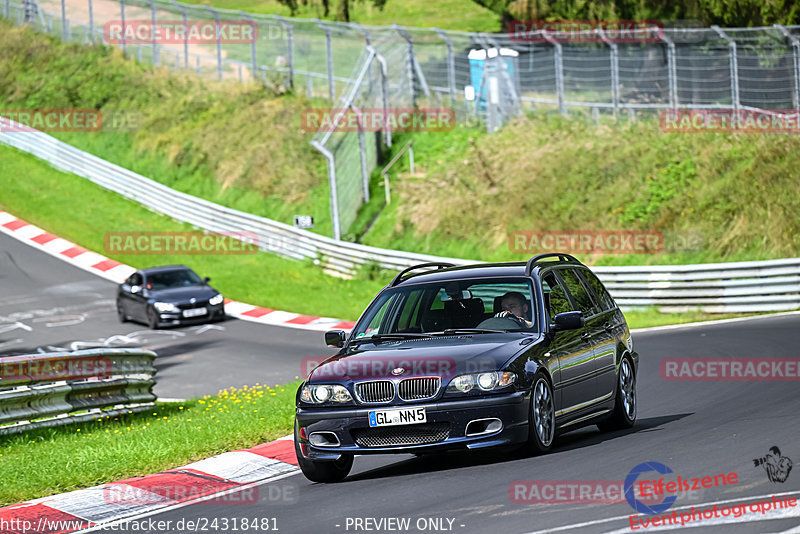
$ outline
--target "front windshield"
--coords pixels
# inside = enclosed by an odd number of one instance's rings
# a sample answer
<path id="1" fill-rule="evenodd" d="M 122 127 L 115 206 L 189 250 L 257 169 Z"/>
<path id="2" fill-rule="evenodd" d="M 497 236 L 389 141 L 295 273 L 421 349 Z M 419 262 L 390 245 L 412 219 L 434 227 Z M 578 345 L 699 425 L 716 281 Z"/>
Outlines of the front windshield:
<path id="1" fill-rule="evenodd" d="M 400 287 L 386 291 L 372 304 L 354 331 L 355 338 L 374 335 L 440 333 L 447 330 L 478 329 L 509 331 L 525 331 L 538 330 L 531 284 L 526 278 L 511 278 L 489 279 L 479 279 L 451 281 Z"/>
<path id="2" fill-rule="evenodd" d="M 198 275 L 190 270 L 184 269 L 150 274 L 147 277 L 148 288 L 154 290 L 177 288 L 200 284 L 202 281 Z"/>

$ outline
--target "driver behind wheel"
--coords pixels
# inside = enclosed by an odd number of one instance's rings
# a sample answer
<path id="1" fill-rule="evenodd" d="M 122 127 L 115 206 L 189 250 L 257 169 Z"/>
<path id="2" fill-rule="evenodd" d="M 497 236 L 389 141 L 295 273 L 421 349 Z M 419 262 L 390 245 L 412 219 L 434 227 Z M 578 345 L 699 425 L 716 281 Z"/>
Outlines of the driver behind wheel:
<path id="1" fill-rule="evenodd" d="M 525 327 L 532 327 L 532 322 L 525 319 L 529 311 L 529 307 L 525 298 L 521 293 L 512 291 L 503 295 L 500 301 L 501 311 L 494 315 L 499 318 L 504 317 L 516 320 Z"/>

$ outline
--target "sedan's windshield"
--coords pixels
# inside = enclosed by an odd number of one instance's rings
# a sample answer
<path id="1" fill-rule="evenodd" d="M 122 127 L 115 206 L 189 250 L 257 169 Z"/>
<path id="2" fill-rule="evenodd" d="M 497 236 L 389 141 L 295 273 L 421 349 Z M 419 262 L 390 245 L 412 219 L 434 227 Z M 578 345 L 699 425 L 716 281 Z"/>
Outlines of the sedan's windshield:
<path id="1" fill-rule="evenodd" d="M 369 337 L 375 335 L 398 334 L 417 335 L 432 333 L 482 333 L 537 330 L 530 280 L 510 278 L 490 279 L 485 278 L 442 282 L 400 287 L 386 291 L 372 304 L 354 331 L 355 338 Z"/>
<path id="2" fill-rule="evenodd" d="M 189 286 L 199 284 L 202 282 L 199 276 L 191 270 L 185 269 L 183 270 L 176 270 L 149 274 L 147 277 L 147 284 L 149 289 L 155 290 L 166 289 Z"/>

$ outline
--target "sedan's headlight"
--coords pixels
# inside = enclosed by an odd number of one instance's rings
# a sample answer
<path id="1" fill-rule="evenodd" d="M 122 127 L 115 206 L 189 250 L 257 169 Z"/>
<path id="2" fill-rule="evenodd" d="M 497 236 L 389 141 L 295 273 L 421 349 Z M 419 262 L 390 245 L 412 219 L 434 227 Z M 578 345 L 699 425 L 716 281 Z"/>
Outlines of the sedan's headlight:
<path id="1" fill-rule="evenodd" d="M 349 392 L 344 386 L 338 385 L 307 385 L 302 388 L 300 396 L 301 401 L 310 404 L 322 404 L 328 402 L 344 403 L 352 401 L 352 397 Z"/>
<path id="2" fill-rule="evenodd" d="M 213 297 L 209 299 L 209 304 L 212 305 L 217 305 L 222 303 L 224 299 L 223 295 L 222 294 L 218 294 Z"/>
<path id="3" fill-rule="evenodd" d="M 155 309 L 160 312 L 174 312 L 179 310 L 174 304 L 170 303 L 159 302 L 155 302 L 154 305 Z"/>
<path id="4" fill-rule="evenodd" d="M 517 376 L 514 372 L 493 371 L 460 375 L 454 378 L 447 387 L 447 393 L 466 393 L 476 388 L 482 391 L 490 391 L 505 388 L 515 383 Z"/>

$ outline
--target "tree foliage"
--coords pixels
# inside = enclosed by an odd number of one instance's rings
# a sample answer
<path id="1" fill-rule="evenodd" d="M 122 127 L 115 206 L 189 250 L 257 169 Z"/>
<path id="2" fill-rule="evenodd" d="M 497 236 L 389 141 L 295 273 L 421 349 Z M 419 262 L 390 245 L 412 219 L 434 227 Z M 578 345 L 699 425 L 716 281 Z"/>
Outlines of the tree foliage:
<path id="1" fill-rule="evenodd" d="M 643 19 L 660 20 L 664 22 L 687 20 L 697 21 L 705 27 L 714 24 L 731 27 L 768 26 L 774 24 L 792 25 L 800 23 L 800 4 L 795 0 L 472 0 L 478 4 L 500 15 L 505 25 L 512 20 L 572 19 L 585 20 Z"/>
<path id="2" fill-rule="evenodd" d="M 295 16 L 301 6 L 305 7 L 309 6 L 318 8 L 321 12 L 323 18 L 329 18 L 333 9 L 335 20 L 350 22 L 350 14 L 352 6 L 357 2 L 368 2 L 377 8 L 382 9 L 388 0 L 276 0 L 281 4 L 286 6 L 290 9 L 292 16 Z"/>

